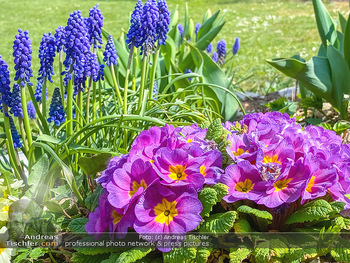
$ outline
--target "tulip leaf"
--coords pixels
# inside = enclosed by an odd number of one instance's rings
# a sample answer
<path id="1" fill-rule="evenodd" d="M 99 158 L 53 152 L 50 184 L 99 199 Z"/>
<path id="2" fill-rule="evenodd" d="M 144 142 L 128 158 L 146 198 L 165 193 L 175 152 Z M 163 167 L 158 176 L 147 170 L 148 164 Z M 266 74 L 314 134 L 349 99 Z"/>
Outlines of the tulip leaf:
<path id="1" fill-rule="evenodd" d="M 338 14 L 339 18 L 339 20 L 341 28 L 342 33 L 345 34 L 346 30 L 347 21 L 343 15 L 339 12 Z"/>
<path id="2" fill-rule="evenodd" d="M 202 217 L 207 217 L 209 216 L 211 211 L 212 211 L 212 207 L 216 204 L 217 196 L 217 194 L 215 190 L 211 188 L 205 188 L 199 193 L 198 198 L 201 202 L 203 207 L 201 214 Z"/>
<path id="3" fill-rule="evenodd" d="M 349 68 L 350 66 L 350 14 L 348 18 L 344 34 L 344 56 L 346 61 L 348 65 Z"/>
<path id="4" fill-rule="evenodd" d="M 321 200 L 316 200 L 312 202 L 305 204 L 302 208 L 298 210 L 294 213 L 287 219 L 285 223 L 287 224 L 300 223 L 309 222 L 311 221 L 320 219 L 325 218 L 333 211 L 332 207 L 327 201 L 320 199 Z"/>
<path id="5" fill-rule="evenodd" d="M 46 153 L 40 157 L 40 158 L 32 167 L 32 169 L 29 174 L 28 179 L 28 185 L 31 186 L 31 192 L 35 193 L 37 190 L 37 188 L 42 180 L 47 174 L 49 170 L 49 159 Z"/>
<path id="6" fill-rule="evenodd" d="M 225 213 L 219 213 L 211 215 L 210 217 L 205 219 L 200 225 L 198 232 L 220 233 L 228 233 L 233 226 L 237 215 L 235 211 L 229 211 Z"/>

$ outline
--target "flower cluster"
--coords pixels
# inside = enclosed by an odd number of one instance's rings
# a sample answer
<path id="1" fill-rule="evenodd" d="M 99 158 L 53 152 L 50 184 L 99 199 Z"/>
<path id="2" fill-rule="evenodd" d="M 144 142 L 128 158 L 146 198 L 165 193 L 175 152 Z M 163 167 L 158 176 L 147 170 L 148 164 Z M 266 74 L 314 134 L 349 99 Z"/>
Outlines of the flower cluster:
<path id="1" fill-rule="evenodd" d="M 218 61 L 221 63 L 219 64 L 223 64 L 225 63 L 226 51 L 226 41 L 223 39 L 222 39 L 217 43 L 217 47 Z"/>
<path id="2" fill-rule="evenodd" d="M 39 47 L 39 54 L 38 56 L 40 60 L 40 68 L 38 74 L 39 75 L 38 79 L 47 79 L 51 82 L 53 82 L 51 78 L 52 75 L 54 75 L 53 66 L 54 58 L 56 54 L 56 44 L 55 37 L 49 32 L 48 34 L 44 34 L 42 38 L 42 40 Z"/>
<path id="3" fill-rule="evenodd" d="M 141 36 L 141 18 L 143 5 L 141 0 L 138 0 L 138 1 L 133 12 L 131 16 L 130 24 L 131 24 L 128 32 L 126 36 L 127 37 L 126 42 L 129 46 L 130 49 L 132 43 L 137 48 L 141 46 L 142 45 Z"/>
<path id="4" fill-rule="evenodd" d="M 108 65 L 106 66 L 111 66 L 111 64 L 116 65 L 117 65 L 117 60 L 118 58 L 114 42 L 112 35 L 109 35 L 106 45 L 105 50 L 103 53 L 104 59 L 103 57 L 103 61 Z"/>
<path id="5" fill-rule="evenodd" d="M 233 55 L 236 55 L 238 51 L 240 48 L 240 39 L 237 37 L 235 40 L 235 42 L 232 48 L 232 51 Z"/>
<path id="6" fill-rule="evenodd" d="M 30 78 L 34 75 L 32 75 L 31 63 L 32 55 L 31 57 L 32 51 L 31 47 L 32 45 L 31 40 L 30 40 L 28 31 L 23 31 L 22 29 L 18 29 L 19 34 L 16 35 L 13 47 L 13 54 L 15 66 L 16 74 L 14 79 L 15 81 L 20 80 L 20 87 L 24 87 L 26 83 L 31 86 Z"/>
<path id="7" fill-rule="evenodd" d="M 196 193 L 201 190 L 205 184 L 215 184 L 220 180 L 222 161 L 222 156 L 219 150 L 212 149 L 210 143 L 205 140 L 206 131 L 195 125 L 182 128 L 174 128 L 173 126 L 153 127 L 148 130 L 142 131 L 132 144 L 129 154 L 115 157 L 111 160 L 107 168 L 97 180 L 105 190 L 100 197 L 99 206 L 89 216 L 89 221 L 85 228 L 88 233 L 96 235 L 107 230 L 112 234 L 117 233 L 117 237 L 121 237 L 126 234 L 128 228 L 132 228 L 139 233 L 152 233 L 183 234 L 196 228 L 202 219 L 200 215 L 202 206 Z"/>
<path id="8" fill-rule="evenodd" d="M 212 43 L 209 43 L 206 49 L 207 53 L 211 53 L 213 49 L 213 47 Z"/>
<path id="9" fill-rule="evenodd" d="M 264 114 L 260 113 L 246 115 L 242 121 L 233 123 L 226 122 L 223 127 L 230 133 L 227 137 L 227 153 L 231 158 L 233 163 L 226 168 L 225 172 L 220 181 L 229 187 L 229 194 L 223 198 L 228 203 L 248 199 L 266 207 L 277 209 L 298 200 L 302 204 L 316 198 L 330 196 L 336 201 L 340 201 L 346 203 L 346 208 L 350 208 L 350 200 L 344 196 L 350 189 L 349 169 L 350 159 L 349 145 L 342 145 L 342 139 L 332 131 L 325 130 L 321 127 L 309 126 L 303 130 L 301 126 L 295 123 L 295 119 L 290 119 L 288 115 L 277 112 L 273 112 Z"/>
<path id="10" fill-rule="evenodd" d="M 87 25 L 89 37 L 90 44 L 92 44 L 95 48 L 97 47 L 97 43 L 99 43 L 98 47 L 101 48 L 102 42 L 102 36 L 101 29 L 103 26 L 103 20 L 104 18 L 101 12 L 98 8 L 98 4 L 91 9 L 90 8 L 89 16 L 87 20 Z"/>
<path id="11" fill-rule="evenodd" d="M 170 16 L 170 12 L 169 12 L 167 4 L 165 0 L 158 0 L 159 18 L 157 28 L 157 38 L 159 42 L 159 45 L 166 45 L 166 41 L 168 30 L 169 32 Z"/>
<path id="12" fill-rule="evenodd" d="M 54 91 L 51 102 L 49 112 L 49 116 L 50 116 L 47 121 L 50 123 L 50 122 L 54 122 L 55 125 L 58 126 L 65 122 L 65 114 L 62 103 L 62 100 L 59 88 L 57 86 L 54 90 Z"/>
<path id="13" fill-rule="evenodd" d="M 32 101 L 31 101 L 29 102 L 28 102 L 27 106 L 27 110 L 29 118 L 33 120 L 34 119 L 36 119 L 36 112 L 35 107 Z"/>
<path id="14" fill-rule="evenodd" d="M 43 79 L 39 79 L 37 83 L 34 96 L 37 102 L 41 103 L 42 101 L 42 91 Z M 46 89 L 46 101 L 48 98 L 48 89 Z"/>
<path id="15" fill-rule="evenodd" d="M 178 26 L 177 26 L 181 39 L 183 38 L 184 30 L 184 28 L 182 24 L 178 24 Z"/>
<path id="16" fill-rule="evenodd" d="M 22 147 L 22 143 L 21 143 L 19 134 L 18 133 L 13 120 L 11 116 L 9 116 L 9 120 L 10 124 L 11 133 L 13 141 L 14 148 L 20 148 Z"/>
<path id="17" fill-rule="evenodd" d="M 10 81 L 10 74 L 7 63 L 3 60 L 1 54 L 0 56 L 0 99 L 4 104 L 9 106 L 11 101 Z"/>
<path id="18" fill-rule="evenodd" d="M 62 49 L 64 52 L 65 42 L 65 37 L 66 39 L 65 32 L 65 28 L 62 26 L 58 26 L 56 30 L 54 31 L 56 32 L 54 36 L 55 38 L 55 40 L 56 52 L 60 52 Z"/>
<path id="19" fill-rule="evenodd" d="M 14 84 L 11 96 L 11 101 L 9 107 L 10 105 L 11 109 L 10 111 L 15 117 L 19 117 L 23 118 L 23 114 L 21 100 L 21 94 L 20 87 L 18 84 Z"/>

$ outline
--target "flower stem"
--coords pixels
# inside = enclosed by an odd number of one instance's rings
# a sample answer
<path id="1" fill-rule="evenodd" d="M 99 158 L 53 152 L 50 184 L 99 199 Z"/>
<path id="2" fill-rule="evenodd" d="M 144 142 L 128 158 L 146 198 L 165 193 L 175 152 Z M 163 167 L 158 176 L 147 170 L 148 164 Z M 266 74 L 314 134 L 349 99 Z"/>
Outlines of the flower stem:
<path id="1" fill-rule="evenodd" d="M 23 115 L 24 125 L 25 130 L 27 139 L 28 141 L 28 148 L 30 148 L 32 144 L 32 138 L 31 129 L 29 121 L 29 118 L 27 110 L 27 104 L 25 91 L 24 87 L 21 87 L 21 99 Z"/>
<path id="2" fill-rule="evenodd" d="M 73 79 L 70 79 L 68 83 L 67 94 L 67 137 L 71 136 L 73 133 L 73 112 L 72 108 L 73 104 Z"/>
<path id="3" fill-rule="evenodd" d="M 124 89 L 124 114 L 127 114 L 127 95 L 128 91 L 129 75 L 130 71 L 131 63 L 133 56 L 134 47 L 134 43 L 132 43 L 130 49 L 128 61 L 126 72 L 125 78 Z"/>
<path id="4" fill-rule="evenodd" d="M 92 104 L 92 121 L 93 123 L 96 117 L 96 87 L 97 83 L 95 82 L 93 82 L 93 89 Z M 96 136 L 95 132 L 92 136 L 94 141 L 95 141 L 96 137 Z"/>
<path id="5" fill-rule="evenodd" d="M 24 147 L 26 156 L 28 156 L 29 150 L 28 143 L 26 138 L 26 134 L 23 123 L 23 118 L 22 120 L 21 116 L 18 116 L 19 126 L 21 135 L 23 142 Z"/>
<path id="6" fill-rule="evenodd" d="M 155 79 L 156 71 L 158 63 L 159 54 L 160 50 L 160 45 L 158 45 L 155 55 L 153 57 L 153 63 L 150 74 L 150 78 L 148 99 L 151 100 L 152 100 L 153 94 L 153 88 Z"/>
<path id="7" fill-rule="evenodd" d="M 116 79 L 114 68 L 114 66 L 112 63 L 110 67 L 112 75 L 113 83 L 115 87 L 118 99 L 119 100 L 120 106 L 121 107 L 123 108 L 123 102 L 119 89 Z"/>
<path id="8" fill-rule="evenodd" d="M 139 97 L 137 110 L 137 114 L 139 114 L 141 110 L 142 103 L 144 94 L 145 83 L 146 81 L 147 63 L 148 62 L 147 59 L 149 57 L 144 55 L 143 59 L 143 63 L 142 68 L 141 77 L 140 92 Z"/>
<path id="9" fill-rule="evenodd" d="M 59 66 L 60 82 L 60 89 L 61 93 L 62 101 L 63 108 L 65 108 L 65 101 L 64 99 L 65 91 L 63 83 L 63 74 L 62 76 L 63 68 L 63 50 L 61 49 L 59 53 Z"/>

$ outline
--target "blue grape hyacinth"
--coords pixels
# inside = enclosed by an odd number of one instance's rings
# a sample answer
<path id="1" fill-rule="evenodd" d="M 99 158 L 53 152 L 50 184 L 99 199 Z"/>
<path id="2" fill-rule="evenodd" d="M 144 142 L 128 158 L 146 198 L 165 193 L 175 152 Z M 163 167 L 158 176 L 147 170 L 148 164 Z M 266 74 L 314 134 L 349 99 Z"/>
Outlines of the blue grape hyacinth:
<path id="1" fill-rule="evenodd" d="M 218 54 L 217 52 L 213 52 L 212 59 L 216 64 L 218 61 L 218 57 L 219 59 Z"/>
<path id="2" fill-rule="evenodd" d="M 22 143 L 21 143 L 19 134 L 18 133 L 15 125 L 13 120 L 11 116 L 9 116 L 9 119 L 11 132 L 13 143 L 14 148 L 20 148 L 22 147 Z"/>
<path id="3" fill-rule="evenodd" d="M 159 17 L 157 29 L 157 36 L 159 44 L 160 45 L 166 45 L 166 41 L 168 30 L 169 32 L 170 17 L 170 13 L 167 5 L 166 0 L 158 0 Z"/>
<path id="4" fill-rule="evenodd" d="M 19 117 L 23 118 L 23 113 L 22 108 L 21 97 L 20 86 L 16 83 L 15 83 L 12 90 L 10 107 L 11 107 L 10 113 L 12 113 L 15 117 Z"/>
<path id="5" fill-rule="evenodd" d="M 206 49 L 207 53 L 211 53 L 213 49 L 213 47 L 212 43 L 209 43 Z"/>
<path id="6" fill-rule="evenodd" d="M 57 87 L 55 87 L 50 106 L 49 115 L 50 116 L 47 120 L 49 123 L 54 122 L 55 125 L 58 126 L 65 122 L 65 114 L 62 103 L 62 100 L 59 88 Z"/>
<path id="7" fill-rule="evenodd" d="M 42 101 L 42 91 L 43 79 L 39 79 L 37 84 L 36 87 L 34 96 L 37 102 L 41 103 Z M 46 88 L 46 101 L 48 98 L 48 91 Z"/>
<path id="8" fill-rule="evenodd" d="M 51 82 L 53 82 L 51 78 L 54 74 L 53 67 L 54 58 L 56 54 L 56 44 L 54 36 L 53 36 L 50 31 L 48 34 L 43 34 L 42 40 L 39 47 L 39 54 L 38 56 L 40 60 L 40 68 L 38 74 L 39 75 L 38 79 L 47 79 Z"/>
<path id="9" fill-rule="evenodd" d="M 218 62 L 219 60 L 220 64 L 224 64 L 225 63 L 226 51 L 226 41 L 223 39 L 221 39 L 217 44 Z"/>
<path id="10" fill-rule="evenodd" d="M 153 53 L 154 46 L 157 39 L 157 27 L 159 19 L 159 12 L 158 5 L 156 1 L 157 0 L 147 0 L 147 1 L 143 7 L 143 11 L 141 17 L 141 36 L 142 40 L 141 53 L 145 52 L 146 57 L 149 53 Z"/>
<path id="11" fill-rule="evenodd" d="M 109 35 L 108 40 L 106 44 L 105 50 L 103 53 L 103 57 L 104 55 L 103 61 L 109 66 L 111 66 L 111 64 L 116 65 L 117 65 L 117 60 L 118 58 L 117 53 L 112 35 Z"/>
<path id="12" fill-rule="evenodd" d="M 27 105 L 27 110 L 29 118 L 33 120 L 34 119 L 36 119 L 36 111 L 34 105 L 32 101 L 29 101 Z"/>
<path id="13" fill-rule="evenodd" d="M 91 53 L 89 57 L 90 73 L 90 75 L 95 82 L 98 81 L 100 74 L 100 65 L 97 58 L 97 55 Z"/>
<path id="14" fill-rule="evenodd" d="M 177 26 L 181 39 L 183 38 L 184 30 L 184 28 L 182 24 L 178 24 L 178 26 Z"/>
<path id="15" fill-rule="evenodd" d="M 195 29 L 196 41 L 197 41 L 198 30 L 199 31 L 201 27 L 201 24 L 200 23 L 196 23 Z"/>
<path id="16" fill-rule="evenodd" d="M 31 41 L 29 37 L 29 32 L 21 30 L 23 29 L 18 29 L 18 34 L 14 37 L 16 38 L 13 45 L 13 54 L 16 72 L 14 80 L 16 81 L 20 80 L 20 86 L 23 87 L 27 84 L 33 86 L 29 79 L 33 76 L 32 74 L 31 63 L 32 55 L 31 57 L 32 51 L 32 45 Z"/>
<path id="17" fill-rule="evenodd" d="M 193 73 L 191 69 L 185 69 L 184 75 L 185 74 Z M 193 79 L 189 77 L 188 80 L 190 81 Z"/>
<path id="18" fill-rule="evenodd" d="M 63 51 L 65 50 L 64 45 L 65 47 L 65 37 L 66 39 L 65 32 L 65 28 L 62 26 L 58 26 L 56 30 L 54 31 L 56 31 L 55 36 L 54 34 L 55 40 L 56 52 L 60 52 L 62 49 Z"/>
<path id="19" fill-rule="evenodd" d="M 131 16 L 130 23 L 130 27 L 128 32 L 126 36 L 126 44 L 128 44 L 130 49 L 132 44 L 137 48 L 141 46 L 142 45 L 141 32 L 141 18 L 143 10 L 143 5 L 141 0 L 138 0 L 138 1 L 133 12 Z"/>
<path id="20" fill-rule="evenodd" d="M 236 55 L 238 51 L 240 48 L 240 39 L 237 37 L 235 40 L 235 42 L 232 49 L 233 55 Z"/>
<path id="21" fill-rule="evenodd" d="M 158 90 L 158 85 L 157 81 L 154 81 L 153 91 L 152 95 L 153 94 L 152 96 L 154 100 L 157 100 Z"/>
<path id="22" fill-rule="evenodd" d="M 0 54 L 0 98 L 2 101 L 2 103 L 6 105 L 9 106 L 11 102 L 11 97 L 10 78 L 10 73 L 6 61 L 2 59 L 2 57 Z"/>
<path id="23" fill-rule="evenodd" d="M 98 4 L 91 9 L 90 8 L 89 16 L 87 21 L 88 27 L 88 31 L 90 44 L 92 44 L 95 48 L 97 47 L 97 43 L 99 43 L 98 47 L 101 48 L 102 43 L 102 35 L 101 30 L 103 26 L 103 20 L 104 18 L 102 14 L 100 9 L 98 9 Z"/>

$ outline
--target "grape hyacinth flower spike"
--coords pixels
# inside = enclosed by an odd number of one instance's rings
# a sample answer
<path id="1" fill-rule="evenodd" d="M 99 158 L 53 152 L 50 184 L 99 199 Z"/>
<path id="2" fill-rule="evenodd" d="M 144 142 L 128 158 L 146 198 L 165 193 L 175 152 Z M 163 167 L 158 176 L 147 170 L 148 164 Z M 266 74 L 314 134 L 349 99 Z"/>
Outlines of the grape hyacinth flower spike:
<path id="1" fill-rule="evenodd" d="M 38 79 L 46 79 L 53 83 L 51 76 L 54 75 L 53 66 L 54 59 L 56 52 L 56 44 L 54 36 L 53 36 L 50 31 L 48 34 L 43 34 L 42 40 L 40 44 L 39 51 L 39 55 L 38 55 L 40 62 L 40 68 L 38 74 L 39 75 Z"/>
<path id="2" fill-rule="evenodd" d="M 138 1 L 132 14 L 131 17 L 129 30 L 126 36 L 126 44 L 130 45 L 129 46 L 129 50 L 131 47 L 131 45 L 133 45 L 137 48 L 141 46 L 142 45 L 141 32 L 141 17 L 142 13 L 143 5 L 141 0 L 138 0 Z"/>
<path id="3" fill-rule="evenodd" d="M 116 65 L 117 65 L 117 60 L 118 58 L 117 53 L 112 35 L 109 35 L 108 40 L 106 44 L 105 50 L 103 53 L 103 57 L 104 55 L 103 61 L 108 65 L 106 66 L 111 66 L 111 64 Z"/>
<path id="4" fill-rule="evenodd" d="M 29 103 L 28 101 L 27 109 L 29 118 L 33 120 L 36 119 L 36 111 L 34 105 L 32 101 L 30 101 Z"/>
<path id="5" fill-rule="evenodd" d="M 226 41 L 223 39 L 221 40 L 217 43 L 217 47 L 218 59 L 219 62 L 222 66 L 225 62 L 226 52 Z"/>
<path id="6" fill-rule="evenodd" d="M 42 102 L 42 91 L 43 79 L 39 79 L 37 84 L 36 87 L 34 96 L 37 102 L 40 103 Z M 46 96 L 45 98 L 47 101 L 48 97 L 48 91 L 46 88 Z"/>
<path id="7" fill-rule="evenodd" d="M 206 49 L 207 53 L 211 53 L 213 49 L 213 47 L 212 43 L 209 43 Z"/>
<path id="8" fill-rule="evenodd" d="M 2 100 L 2 104 L 9 106 L 10 106 L 11 100 L 10 81 L 10 74 L 7 63 L 3 60 L 1 54 L 0 56 L 0 99 Z"/>
<path id="9" fill-rule="evenodd" d="M 13 89 L 11 96 L 11 101 L 10 105 L 11 109 L 10 111 L 15 117 L 19 117 L 23 118 L 23 114 L 21 100 L 21 94 L 20 87 L 18 84 L 14 84 Z"/>
<path id="10" fill-rule="evenodd" d="M 153 51 L 155 43 L 157 39 L 157 29 L 159 18 L 159 12 L 158 5 L 156 1 L 157 0 L 148 0 L 143 7 L 143 11 L 141 17 L 141 34 L 142 42 L 141 53 L 145 52 L 144 53 L 146 57 L 149 54 L 153 54 L 154 51 Z"/>
<path id="11" fill-rule="evenodd" d="M 49 123 L 54 122 L 55 125 L 58 126 L 65 122 L 65 113 L 62 104 L 62 100 L 59 88 L 57 87 L 56 87 L 53 94 L 49 112 L 49 116 L 50 116 L 47 120 Z"/>
<path id="12" fill-rule="evenodd" d="M 184 73 L 184 74 L 193 73 L 191 69 L 186 69 Z M 191 83 L 192 78 L 188 78 L 188 82 L 189 80 Z"/>
<path id="13" fill-rule="evenodd" d="M 66 39 L 65 32 L 65 28 L 62 26 L 58 26 L 56 30 L 55 30 L 56 32 L 54 36 L 55 40 L 55 42 L 56 52 L 60 52 L 62 49 L 64 52 L 65 42 L 65 37 Z"/>
<path id="14" fill-rule="evenodd" d="M 218 53 L 216 52 L 214 52 L 212 56 L 212 60 L 216 63 L 218 63 Z"/>
<path id="15" fill-rule="evenodd" d="M 177 26 L 181 39 L 183 39 L 184 29 L 183 25 L 182 24 L 178 24 L 178 26 Z"/>
<path id="16" fill-rule="evenodd" d="M 17 131 L 13 120 L 11 116 L 9 116 L 10 125 L 11 133 L 13 141 L 13 144 L 14 148 L 21 148 L 22 146 L 22 144 L 20 140 L 20 136 L 19 136 Z"/>
<path id="17" fill-rule="evenodd" d="M 240 48 L 240 39 L 237 37 L 235 40 L 235 42 L 232 49 L 233 55 L 236 55 L 238 51 Z"/>
<path id="18" fill-rule="evenodd" d="M 198 31 L 200 30 L 201 26 L 200 22 L 199 24 L 198 22 L 195 27 L 195 28 L 196 42 L 197 40 Z"/>
<path id="19" fill-rule="evenodd" d="M 87 20 L 88 33 L 89 37 L 90 44 L 92 44 L 95 50 L 97 46 L 97 43 L 99 43 L 98 48 L 101 48 L 102 43 L 102 36 L 101 29 L 103 26 L 103 20 L 104 18 L 102 14 L 100 9 L 98 9 L 98 4 L 91 9 L 90 8 L 89 16 Z"/>
<path id="20" fill-rule="evenodd" d="M 166 41 L 168 30 L 169 32 L 170 17 L 170 13 L 167 5 L 166 0 L 158 0 L 159 17 L 157 29 L 157 38 L 160 46 L 161 45 L 166 45 Z"/>
<path id="21" fill-rule="evenodd" d="M 154 100 L 157 100 L 158 90 L 158 86 L 157 81 L 154 81 L 153 90 L 153 95 L 152 95 Z"/>
<path id="22" fill-rule="evenodd" d="M 16 74 L 14 80 L 16 81 L 20 81 L 20 86 L 23 87 L 27 84 L 33 86 L 29 79 L 33 76 L 32 74 L 31 63 L 32 55 L 31 57 L 32 51 L 31 47 L 32 45 L 30 38 L 28 30 L 24 31 L 22 29 L 18 29 L 18 34 L 14 37 L 16 38 L 14 42 L 13 49 L 13 54 L 15 66 Z"/>

